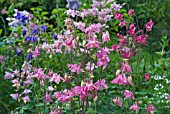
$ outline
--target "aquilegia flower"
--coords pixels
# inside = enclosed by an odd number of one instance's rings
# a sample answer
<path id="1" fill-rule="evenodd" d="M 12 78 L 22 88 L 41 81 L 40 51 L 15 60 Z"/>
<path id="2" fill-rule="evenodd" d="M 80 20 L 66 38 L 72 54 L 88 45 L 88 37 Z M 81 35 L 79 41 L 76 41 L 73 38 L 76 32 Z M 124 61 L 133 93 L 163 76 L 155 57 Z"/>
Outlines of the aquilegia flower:
<path id="1" fill-rule="evenodd" d="M 130 110 L 134 110 L 135 112 L 139 110 L 137 103 L 135 102 L 130 108 Z"/>
<path id="2" fill-rule="evenodd" d="M 66 7 L 73 10 L 77 10 L 80 6 L 81 8 L 82 3 L 77 0 L 67 0 L 68 3 Z"/>

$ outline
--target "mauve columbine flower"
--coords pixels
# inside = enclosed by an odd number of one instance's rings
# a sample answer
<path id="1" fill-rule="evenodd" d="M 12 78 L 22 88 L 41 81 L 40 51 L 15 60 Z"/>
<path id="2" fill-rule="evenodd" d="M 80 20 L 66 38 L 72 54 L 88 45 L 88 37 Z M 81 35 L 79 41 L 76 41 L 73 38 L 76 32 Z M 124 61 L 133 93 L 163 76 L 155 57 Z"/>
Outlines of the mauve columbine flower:
<path id="1" fill-rule="evenodd" d="M 11 97 L 16 100 L 18 99 L 19 95 L 18 93 L 14 94 L 10 94 Z"/>
<path id="2" fill-rule="evenodd" d="M 14 77 L 13 73 L 7 72 L 5 70 L 5 74 L 4 79 L 12 79 Z"/>
<path id="3" fill-rule="evenodd" d="M 55 90 L 54 89 L 53 86 L 48 86 L 48 90 L 51 91 Z"/>
<path id="4" fill-rule="evenodd" d="M 125 90 L 124 93 L 125 97 L 128 98 L 135 99 L 133 93 L 128 90 Z"/>
<path id="5" fill-rule="evenodd" d="M 22 94 L 27 94 L 33 92 L 31 90 L 27 89 L 25 89 Z"/>
<path id="6" fill-rule="evenodd" d="M 153 113 L 155 110 L 155 108 L 153 104 L 149 104 L 147 107 L 147 110 L 146 110 L 148 114 L 153 114 Z"/>
<path id="7" fill-rule="evenodd" d="M 53 101 L 50 96 L 50 93 L 49 95 L 47 91 L 44 97 L 43 95 L 44 101 L 45 102 L 53 102 Z"/>
<path id="8" fill-rule="evenodd" d="M 139 110 L 137 103 L 136 101 L 130 108 L 130 110 L 134 110 L 135 112 Z"/>
<path id="9" fill-rule="evenodd" d="M 30 22 L 29 27 L 29 28 L 33 30 L 36 26 L 33 22 Z"/>
<path id="10" fill-rule="evenodd" d="M 150 21 L 145 25 L 146 29 L 148 32 L 151 31 L 154 24 L 151 18 Z"/>
<path id="11" fill-rule="evenodd" d="M 22 99 L 24 102 L 25 103 L 30 102 L 30 100 L 29 96 L 24 96 L 26 97 L 22 97 Z"/>
<path id="12" fill-rule="evenodd" d="M 130 9 L 128 12 L 128 16 L 129 15 L 133 16 L 134 14 L 134 10 Z"/>
<path id="13" fill-rule="evenodd" d="M 100 42 L 97 41 L 96 38 L 95 38 L 88 40 L 87 46 L 86 44 L 87 49 L 94 48 L 100 48 L 100 44 L 99 46 Z"/>

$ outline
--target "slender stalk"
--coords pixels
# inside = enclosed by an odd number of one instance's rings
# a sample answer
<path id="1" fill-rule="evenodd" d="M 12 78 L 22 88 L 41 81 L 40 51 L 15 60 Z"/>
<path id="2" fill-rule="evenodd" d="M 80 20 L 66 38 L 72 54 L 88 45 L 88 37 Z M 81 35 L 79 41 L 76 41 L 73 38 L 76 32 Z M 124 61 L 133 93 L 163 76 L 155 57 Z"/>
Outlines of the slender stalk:
<path id="1" fill-rule="evenodd" d="M 97 94 L 98 98 L 101 99 L 104 104 L 115 114 L 117 114 L 105 101 L 101 98 L 99 94 Z"/>

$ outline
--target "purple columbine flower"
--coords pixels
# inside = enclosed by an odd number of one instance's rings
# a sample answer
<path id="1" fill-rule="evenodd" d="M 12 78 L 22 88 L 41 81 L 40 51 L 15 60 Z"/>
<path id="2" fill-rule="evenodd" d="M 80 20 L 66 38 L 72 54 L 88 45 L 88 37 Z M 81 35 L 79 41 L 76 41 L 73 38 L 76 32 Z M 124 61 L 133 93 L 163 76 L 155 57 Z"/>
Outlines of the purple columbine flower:
<path id="1" fill-rule="evenodd" d="M 77 0 L 67 0 L 68 3 L 66 7 L 73 10 L 77 10 L 80 6 L 81 8 L 82 3 Z"/>
<path id="2" fill-rule="evenodd" d="M 27 15 L 23 14 L 22 14 L 19 12 L 17 12 L 16 16 L 14 18 L 21 22 L 22 22 L 23 25 L 25 25 L 27 20 L 29 19 Z"/>
<path id="3" fill-rule="evenodd" d="M 40 27 L 37 27 L 32 30 L 32 34 L 37 34 L 38 35 L 40 31 L 39 28 Z"/>
<path id="4" fill-rule="evenodd" d="M 22 30 L 22 35 L 25 36 L 26 35 L 26 31 L 24 30 Z"/>
<path id="5" fill-rule="evenodd" d="M 19 57 L 22 53 L 22 50 L 19 48 L 16 49 L 16 53 Z"/>
<path id="6" fill-rule="evenodd" d="M 28 61 L 32 59 L 32 54 L 33 53 L 29 52 L 26 57 L 26 58 Z"/>
<path id="7" fill-rule="evenodd" d="M 52 34 L 52 35 L 55 40 L 57 40 L 57 35 L 56 34 Z"/>
<path id="8" fill-rule="evenodd" d="M 46 32 L 46 31 L 48 27 L 47 25 L 43 26 L 40 26 L 40 27 L 42 30 L 42 32 Z"/>
<path id="9" fill-rule="evenodd" d="M 37 41 L 37 37 L 33 36 L 29 36 L 25 38 L 25 41 L 36 42 Z"/>

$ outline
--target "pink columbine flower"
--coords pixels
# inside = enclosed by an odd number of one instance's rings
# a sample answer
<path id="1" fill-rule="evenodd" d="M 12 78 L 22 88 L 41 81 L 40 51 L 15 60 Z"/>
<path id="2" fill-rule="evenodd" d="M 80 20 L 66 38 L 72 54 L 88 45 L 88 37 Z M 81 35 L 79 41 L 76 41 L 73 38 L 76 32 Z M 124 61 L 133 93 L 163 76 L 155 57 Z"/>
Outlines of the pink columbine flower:
<path id="1" fill-rule="evenodd" d="M 93 39 L 88 40 L 87 46 L 86 44 L 87 49 L 94 48 L 100 48 L 100 44 L 99 46 L 100 43 L 101 42 L 98 42 L 95 38 Z"/>
<path id="2" fill-rule="evenodd" d="M 5 70 L 5 74 L 4 79 L 12 79 L 14 77 L 13 73 L 7 72 Z"/>
<path id="3" fill-rule="evenodd" d="M 149 104 L 147 107 L 147 110 L 146 110 L 148 114 L 154 114 L 151 112 L 154 112 L 155 108 L 153 104 Z"/>
<path id="4" fill-rule="evenodd" d="M 6 10 L 4 9 L 2 9 L 1 12 L 2 15 L 6 13 Z"/>
<path id="5" fill-rule="evenodd" d="M 152 19 L 150 19 L 150 20 L 145 26 L 147 31 L 151 31 L 154 24 L 152 21 Z"/>
<path id="6" fill-rule="evenodd" d="M 24 96 L 26 97 L 22 97 L 22 99 L 24 102 L 25 103 L 30 102 L 30 100 L 29 96 Z"/>
<path id="7" fill-rule="evenodd" d="M 116 20 L 122 20 L 124 15 L 122 14 L 120 14 L 116 12 L 114 12 L 114 16 Z"/>
<path id="8" fill-rule="evenodd" d="M 148 74 L 144 74 L 144 79 L 145 81 L 150 79 L 150 75 Z"/>
<path id="9" fill-rule="evenodd" d="M 110 57 L 109 59 L 108 54 L 110 54 L 109 49 L 107 48 L 101 48 L 98 52 L 97 56 L 98 58 L 98 62 L 97 60 L 96 66 L 99 66 L 97 67 L 102 66 L 103 66 L 103 70 L 104 69 L 106 68 L 109 61 L 110 61 Z"/>
<path id="10" fill-rule="evenodd" d="M 11 97 L 16 100 L 18 99 L 19 95 L 18 93 L 14 94 L 10 94 Z"/>
<path id="11" fill-rule="evenodd" d="M 128 12 L 128 16 L 129 15 L 133 16 L 134 14 L 134 10 L 130 9 Z"/>
<path id="12" fill-rule="evenodd" d="M 170 96 L 166 96 L 166 97 L 170 103 Z"/>
<path id="13" fill-rule="evenodd" d="M 37 68 L 39 69 L 34 69 L 34 73 L 32 77 L 32 78 L 36 78 L 40 80 L 44 80 L 48 78 L 50 78 L 45 74 L 44 73 L 42 70 L 44 69 L 41 68 Z"/>
<path id="14" fill-rule="evenodd" d="M 121 27 L 126 26 L 126 21 L 121 21 L 119 24 L 119 26 L 123 26 Z"/>
<path id="15" fill-rule="evenodd" d="M 109 42 L 110 40 L 109 32 L 107 31 L 103 33 L 102 38 L 103 44 L 105 42 Z"/>
<path id="16" fill-rule="evenodd" d="M 51 91 L 55 90 L 54 89 L 53 86 L 48 86 L 48 90 Z"/>
<path id="17" fill-rule="evenodd" d="M 65 81 L 64 80 L 61 76 L 56 73 L 53 73 L 53 74 L 50 80 L 52 83 L 52 81 L 56 83 L 57 84 L 59 84 L 61 80 Z"/>
<path id="18" fill-rule="evenodd" d="M 99 33 L 102 26 L 102 24 L 98 23 L 96 24 L 92 24 L 88 26 L 85 30 L 85 32 L 90 34 Z"/>
<path id="19" fill-rule="evenodd" d="M 67 66 L 69 67 L 71 72 L 77 72 L 75 73 L 80 74 L 80 72 L 84 72 L 82 68 L 80 68 L 80 65 L 76 64 L 68 64 Z"/>
<path id="20" fill-rule="evenodd" d="M 33 22 L 30 22 L 29 27 L 29 28 L 33 30 L 36 26 Z"/>
<path id="21" fill-rule="evenodd" d="M 31 52 L 33 57 L 34 57 L 35 60 L 36 58 L 36 57 L 40 55 L 40 48 L 37 46 L 36 45 L 35 51 Z"/>
<path id="22" fill-rule="evenodd" d="M 42 97 L 44 98 L 44 102 L 53 102 L 53 101 L 50 96 L 50 93 L 49 95 L 47 91 L 45 96 Z"/>
<path id="23" fill-rule="evenodd" d="M 83 32 L 85 31 L 85 23 L 79 22 L 74 22 L 74 26 L 75 26 Z"/>
<path id="24" fill-rule="evenodd" d="M 126 78 L 125 74 L 123 73 L 124 74 L 119 74 L 115 79 L 110 82 L 113 84 L 117 84 L 125 86 L 125 85 L 129 84 L 133 86 L 134 86 L 134 84 Z"/>
<path id="25" fill-rule="evenodd" d="M 123 104 L 124 103 L 120 102 L 120 98 L 118 97 L 117 97 L 113 99 L 114 104 L 119 106 L 123 106 Z"/>
<path id="26" fill-rule="evenodd" d="M 126 98 L 128 98 L 135 99 L 133 93 L 127 90 L 125 90 L 124 94 Z"/>
<path id="27" fill-rule="evenodd" d="M 127 72 L 125 71 L 132 72 L 131 68 L 128 63 L 129 62 L 122 62 L 122 72 L 126 73 L 124 72 Z"/>
<path id="28" fill-rule="evenodd" d="M 102 80 L 98 80 L 95 84 L 97 90 L 101 90 L 108 87 L 105 80 L 103 78 Z"/>
<path id="29" fill-rule="evenodd" d="M 96 68 L 97 68 L 94 63 L 88 62 L 86 65 L 85 69 L 91 71 L 93 71 L 95 67 Z"/>
<path id="30" fill-rule="evenodd" d="M 130 108 L 130 110 L 134 110 L 135 112 L 139 110 L 137 103 L 135 102 Z"/>
<path id="31" fill-rule="evenodd" d="M 143 47 L 144 46 L 146 45 L 146 41 L 148 37 L 147 35 L 138 35 L 140 36 L 136 36 L 135 35 L 134 40 L 136 43 L 141 43 Z"/>

